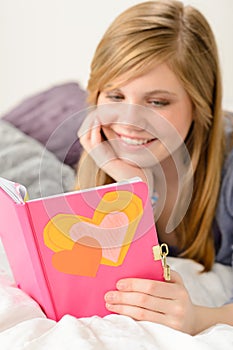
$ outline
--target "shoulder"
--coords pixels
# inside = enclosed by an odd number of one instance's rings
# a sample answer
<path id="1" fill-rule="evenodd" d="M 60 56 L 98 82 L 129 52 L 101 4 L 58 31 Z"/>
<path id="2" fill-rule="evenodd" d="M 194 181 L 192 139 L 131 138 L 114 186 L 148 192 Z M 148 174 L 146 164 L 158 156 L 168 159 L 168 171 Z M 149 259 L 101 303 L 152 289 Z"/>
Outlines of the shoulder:
<path id="1" fill-rule="evenodd" d="M 215 241 L 219 236 L 221 242 L 216 259 L 216 261 L 229 265 L 233 264 L 232 263 L 233 245 L 233 148 L 231 143 L 232 133 L 230 124 L 228 124 L 228 129 L 226 130 L 227 144 L 227 151 L 225 159 L 222 170 L 221 186 L 220 189 L 217 207 L 214 223 L 213 230 Z"/>
<path id="2" fill-rule="evenodd" d="M 233 112 L 225 112 L 224 115 L 224 127 L 226 138 L 226 147 L 227 153 L 231 152 L 233 148 Z"/>
<path id="3" fill-rule="evenodd" d="M 225 114 L 224 119 L 225 128 L 226 142 L 226 153 L 225 160 L 223 165 L 222 174 L 222 179 L 224 182 L 224 178 L 231 183 L 232 183 L 233 179 L 233 130 L 233 113 L 227 113 Z"/>
<path id="4" fill-rule="evenodd" d="M 222 177 L 221 182 L 220 195 L 219 199 L 220 205 L 224 205 L 224 207 L 231 216 L 233 221 L 233 141 L 233 114 L 229 114 L 225 119 L 226 146 L 226 153 L 224 162 L 222 170 Z"/>
<path id="5" fill-rule="evenodd" d="M 231 150 L 227 156 L 223 166 L 222 177 L 220 193 L 220 197 L 223 196 L 226 208 L 231 215 L 233 221 L 233 149 L 231 149 Z"/>

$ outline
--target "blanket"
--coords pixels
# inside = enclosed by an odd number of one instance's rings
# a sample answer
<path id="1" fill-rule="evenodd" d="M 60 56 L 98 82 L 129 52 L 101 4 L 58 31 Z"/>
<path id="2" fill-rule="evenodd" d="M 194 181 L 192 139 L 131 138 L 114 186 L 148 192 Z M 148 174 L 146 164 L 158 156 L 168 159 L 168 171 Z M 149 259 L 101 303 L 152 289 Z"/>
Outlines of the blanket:
<path id="1" fill-rule="evenodd" d="M 46 318 L 38 304 L 23 292 L 15 286 L 3 249 L 0 249 L 0 260 L 1 264 L 0 277 L 0 338 L 1 350 L 37 350 L 42 349 L 71 350 L 76 349 L 87 350 L 91 349 L 112 350 L 121 350 L 126 348 L 130 350 L 150 349 L 168 350 L 172 349 L 221 350 L 233 350 L 233 327 L 221 324 L 216 325 L 195 336 L 191 336 L 162 325 L 144 321 L 137 321 L 125 316 L 112 314 L 102 318 L 96 316 L 78 319 L 67 314 L 58 322 Z M 202 266 L 188 259 L 169 258 L 168 261 L 172 267 L 180 272 L 190 293 L 191 297 L 194 301 L 203 305 L 216 306 L 227 300 L 230 294 L 230 288 L 231 268 L 216 263 L 211 272 L 200 274 Z"/>

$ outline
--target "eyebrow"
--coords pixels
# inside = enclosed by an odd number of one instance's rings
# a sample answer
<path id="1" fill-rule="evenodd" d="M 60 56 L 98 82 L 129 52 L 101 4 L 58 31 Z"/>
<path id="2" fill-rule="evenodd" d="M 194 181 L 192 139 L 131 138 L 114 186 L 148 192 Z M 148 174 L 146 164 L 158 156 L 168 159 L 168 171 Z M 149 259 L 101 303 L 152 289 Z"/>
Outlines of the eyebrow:
<path id="1" fill-rule="evenodd" d="M 164 90 L 154 89 L 156 90 L 149 91 L 144 94 L 145 96 L 149 96 L 159 94 L 165 94 L 170 95 L 175 97 L 176 96 L 178 95 L 174 92 L 168 91 L 169 90 Z M 110 89 L 110 90 L 122 93 L 124 92 L 119 88 L 115 88 L 109 84 L 107 85 L 106 86 L 104 90 L 106 90 Z"/>
<path id="2" fill-rule="evenodd" d="M 165 94 L 175 96 L 177 96 L 177 94 L 173 92 L 166 90 L 151 90 L 153 91 L 149 91 L 145 93 L 145 96 L 147 96 L 159 94 Z"/>

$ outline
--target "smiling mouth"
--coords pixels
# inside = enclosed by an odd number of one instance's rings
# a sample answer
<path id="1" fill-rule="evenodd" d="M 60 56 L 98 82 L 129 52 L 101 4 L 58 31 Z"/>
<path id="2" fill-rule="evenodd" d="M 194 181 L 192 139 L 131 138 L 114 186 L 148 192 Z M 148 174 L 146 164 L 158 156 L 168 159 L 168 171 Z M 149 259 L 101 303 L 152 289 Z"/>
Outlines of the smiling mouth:
<path id="1" fill-rule="evenodd" d="M 119 135 L 120 139 L 127 144 L 132 145 L 138 146 L 141 145 L 145 145 L 151 142 L 152 141 L 156 140 L 156 138 L 146 139 L 140 139 L 132 138 L 121 135 Z"/>

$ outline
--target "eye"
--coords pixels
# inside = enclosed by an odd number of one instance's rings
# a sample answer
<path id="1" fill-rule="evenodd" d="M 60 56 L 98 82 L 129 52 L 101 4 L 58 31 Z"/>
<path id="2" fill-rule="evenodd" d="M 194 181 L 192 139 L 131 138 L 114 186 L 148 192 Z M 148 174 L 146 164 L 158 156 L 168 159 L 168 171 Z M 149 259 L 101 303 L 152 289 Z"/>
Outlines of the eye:
<path id="1" fill-rule="evenodd" d="M 167 100 L 156 99 L 152 99 L 148 101 L 149 104 L 155 107 L 163 107 L 168 105 L 169 103 L 169 101 Z"/>
<path id="2" fill-rule="evenodd" d="M 113 102 L 122 102 L 124 100 L 124 96 L 122 94 L 116 93 L 107 93 L 105 96 L 107 99 Z"/>

